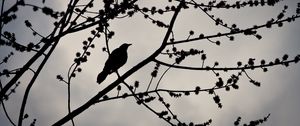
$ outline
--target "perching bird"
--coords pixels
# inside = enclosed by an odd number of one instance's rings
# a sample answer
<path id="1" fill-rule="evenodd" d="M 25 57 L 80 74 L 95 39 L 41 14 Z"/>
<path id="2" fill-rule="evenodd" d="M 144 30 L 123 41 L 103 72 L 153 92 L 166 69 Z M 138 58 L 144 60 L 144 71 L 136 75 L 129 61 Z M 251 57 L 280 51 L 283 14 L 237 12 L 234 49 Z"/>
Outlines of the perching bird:
<path id="1" fill-rule="evenodd" d="M 127 50 L 128 48 L 131 44 L 124 43 L 118 48 L 112 51 L 108 58 L 102 71 L 102 72 L 99 73 L 97 77 L 97 83 L 99 84 L 103 82 L 109 74 L 115 72 L 127 62 L 128 55 L 127 54 Z"/>

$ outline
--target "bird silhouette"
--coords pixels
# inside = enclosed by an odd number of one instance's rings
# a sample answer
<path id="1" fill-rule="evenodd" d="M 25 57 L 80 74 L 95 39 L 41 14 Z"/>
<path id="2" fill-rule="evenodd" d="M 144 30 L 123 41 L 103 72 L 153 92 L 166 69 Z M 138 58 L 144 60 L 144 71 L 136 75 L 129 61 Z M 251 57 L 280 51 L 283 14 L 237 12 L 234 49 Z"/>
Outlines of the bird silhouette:
<path id="1" fill-rule="evenodd" d="M 124 43 L 118 48 L 112 51 L 108 58 L 102 71 L 102 72 L 99 73 L 97 77 L 97 83 L 99 84 L 103 82 L 109 74 L 110 74 L 117 71 L 118 69 L 124 65 L 127 61 L 128 56 L 127 51 L 128 48 L 131 44 Z"/>

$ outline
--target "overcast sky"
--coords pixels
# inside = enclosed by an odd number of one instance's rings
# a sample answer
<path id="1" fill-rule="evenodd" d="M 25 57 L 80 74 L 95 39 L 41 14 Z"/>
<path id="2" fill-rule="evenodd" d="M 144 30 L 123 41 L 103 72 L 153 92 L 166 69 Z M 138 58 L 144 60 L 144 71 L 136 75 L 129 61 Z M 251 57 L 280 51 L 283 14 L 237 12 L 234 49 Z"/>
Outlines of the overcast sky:
<path id="1" fill-rule="evenodd" d="M 198 95 L 173 99 L 166 94 L 162 94 L 167 102 L 171 104 L 170 108 L 183 122 L 190 122 L 201 123 L 211 119 L 213 120 L 212 126 L 231 125 L 241 115 L 242 123 L 261 118 L 271 113 L 269 120 L 261 126 L 295 126 L 300 124 L 300 98 L 300 77 L 300 64 L 292 64 L 288 67 L 280 66 L 272 67 L 265 73 L 260 69 L 246 71 L 253 79 L 262 83 L 262 87 L 257 87 L 250 83 L 246 76 L 242 76 L 238 84 L 240 86 L 239 90 L 232 90 L 228 92 L 222 89 L 215 92 L 220 96 L 223 108 L 219 109 L 212 99 L 213 96 L 204 91 Z M 230 41 L 224 37 L 212 40 L 220 40 L 222 45 L 218 46 L 205 40 L 197 41 L 176 46 L 179 49 L 185 49 L 196 48 L 205 52 L 208 58 L 205 64 L 212 66 L 217 60 L 221 67 L 236 67 L 237 61 L 247 62 L 249 58 L 255 58 L 257 64 L 262 58 L 268 62 L 287 54 L 292 58 L 300 53 L 300 22 L 297 18 L 295 22 L 285 24 L 279 29 L 276 25 L 270 29 L 262 29 L 257 31 L 263 38 L 259 41 L 253 36 L 235 35 L 235 41 Z M 62 38 L 56 49 L 43 69 L 31 91 L 26 108 L 29 118 L 24 121 L 24 125 L 29 125 L 33 119 L 37 118 L 37 125 L 43 126 L 52 124 L 67 114 L 67 86 L 56 79 L 56 75 L 60 74 L 65 77 L 77 51 L 82 52 L 82 42 L 91 36 L 89 30 L 68 35 Z M 145 20 L 139 12 L 132 18 L 119 19 L 111 22 L 111 29 L 117 34 L 110 41 L 111 50 L 126 42 L 134 44 L 128 50 L 129 57 L 127 63 L 119 71 L 121 75 L 155 51 L 160 45 L 167 30 L 155 26 L 149 20 Z M 75 118 L 76 125 L 94 126 L 98 125 L 109 126 L 140 126 L 167 125 L 167 123 L 157 117 L 143 106 L 137 105 L 135 99 L 129 98 L 109 101 L 94 105 Z M 92 55 L 88 58 L 88 62 L 82 65 L 83 70 L 72 82 L 71 91 L 72 109 L 75 109 L 83 104 L 117 77 L 114 73 L 99 86 L 96 82 L 96 76 L 102 70 L 107 54 L 101 50 L 105 45 L 103 37 L 94 41 L 96 48 L 91 50 Z M 222 9 L 209 12 L 229 24 L 236 24 L 241 28 L 245 28 L 263 24 L 281 12 L 285 5 L 289 6 L 287 15 L 294 14 L 298 0 L 286 0 L 273 7 L 258 7 L 230 10 Z M 211 35 L 221 32 L 229 32 L 224 27 L 216 26 L 202 11 L 195 9 L 188 9 L 180 13 L 174 27 L 175 40 L 186 39 L 191 29 L 197 37 L 200 33 Z M 25 45 L 29 42 L 39 40 L 39 37 L 32 37 L 31 31 L 24 26 L 24 20 L 31 21 L 34 29 L 45 35 L 52 31 L 53 25 L 53 20 L 38 13 L 32 13 L 32 7 L 21 7 L 17 14 L 19 19 L 4 27 L 4 29 L 15 32 L 18 41 Z M 160 84 L 160 88 L 179 89 L 193 89 L 197 86 L 208 88 L 213 87 L 217 79 L 212 71 L 197 71 L 170 69 Z M 34 74 L 27 72 L 22 78 L 22 84 L 6 103 L 7 109 L 13 120 L 17 122 L 21 100 L 29 77 Z M 151 78 L 150 74 L 156 63 L 150 63 L 127 79 L 126 82 L 132 84 L 136 81 L 140 82 L 141 86 L 137 91 L 144 91 Z M 0 72 L 5 68 L 17 68 L 27 62 L 31 55 L 17 53 L 7 64 L 0 65 Z M 187 57 L 183 64 L 198 67 L 202 65 L 201 56 Z M 61 1 L 46 0 L 46 5 L 61 11 L 68 5 Z M 140 6 L 153 7 L 151 6 L 165 7 L 166 3 L 150 1 L 139 1 Z M 1 107 L 0 112 L 0 126 L 10 125 Z M 5 47 L 0 47 L 0 58 L 7 55 L 12 49 Z M 162 16 L 152 17 L 169 23 L 172 13 Z M 236 70 L 228 73 L 220 72 L 220 76 L 227 79 L 232 74 L 236 74 Z M 156 109 L 161 110 L 161 104 L 156 101 L 151 105 Z M 29 0 L 29 3 L 41 5 L 41 1 Z M 161 67 L 158 76 L 161 76 L 166 67 Z M 162 61 L 171 61 L 163 56 L 158 56 Z M 111 91 L 108 96 L 115 96 L 117 91 Z M 1 78 L 1 82 L 5 84 L 8 81 Z M 123 85 L 123 93 L 127 91 Z M 99 3 L 94 7 L 101 7 Z M 153 82 L 157 83 L 158 77 Z M 88 0 L 82 0 L 82 4 Z"/>

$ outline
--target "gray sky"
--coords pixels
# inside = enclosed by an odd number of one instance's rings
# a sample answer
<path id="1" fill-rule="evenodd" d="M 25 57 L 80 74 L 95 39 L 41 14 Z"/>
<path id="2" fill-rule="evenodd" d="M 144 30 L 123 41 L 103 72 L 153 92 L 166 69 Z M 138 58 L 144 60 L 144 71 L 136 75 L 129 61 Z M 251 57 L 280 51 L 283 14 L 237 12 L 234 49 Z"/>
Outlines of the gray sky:
<path id="1" fill-rule="evenodd" d="M 280 126 L 284 125 L 295 126 L 300 123 L 300 109 L 299 88 L 300 90 L 299 78 L 300 64 L 292 64 L 288 68 L 281 66 L 272 67 L 266 74 L 260 69 L 246 71 L 253 79 L 262 83 L 262 87 L 257 87 L 250 83 L 246 76 L 242 76 L 238 84 L 241 89 L 228 92 L 219 89 L 216 93 L 221 97 L 223 108 L 219 109 L 210 95 L 205 92 L 200 93 L 199 95 L 179 98 L 171 98 L 166 94 L 162 94 L 167 102 L 171 104 L 171 109 L 182 121 L 200 123 L 213 119 L 213 125 L 232 125 L 238 116 L 242 116 L 242 123 L 261 118 L 271 113 L 269 120 L 262 126 Z M 225 37 L 214 39 L 222 41 L 220 47 L 205 40 L 197 41 L 176 46 L 179 49 L 196 48 L 200 50 L 204 50 L 208 58 L 204 65 L 213 65 L 216 60 L 223 67 L 236 67 L 236 61 L 247 62 L 249 58 L 255 58 L 258 64 L 262 58 L 268 62 L 287 54 L 292 58 L 300 53 L 299 35 L 300 31 L 300 20 L 290 23 L 286 23 L 280 28 L 274 26 L 270 29 L 262 29 L 257 32 L 264 37 L 259 41 L 253 36 L 235 35 L 235 41 L 230 41 Z M 65 77 L 77 51 L 82 51 L 82 41 L 90 36 L 91 31 L 87 30 L 65 36 L 59 44 L 32 88 L 26 109 L 30 117 L 24 121 L 24 125 L 29 125 L 33 119 L 37 118 L 37 125 L 50 125 L 67 114 L 67 86 L 56 79 L 56 75 L 60 74 Z M 152 25 L 151 21 L 144 19 L 142 14 L 138 13 L 134 17 L 113 21 L 110 29 L 115 31 L 116 35 L 111 41 L 111 50 L 126 42 L 134 44 L 129 49 L 129 61 L 118 71 L 122 74 L 148 56 L 159 47 L 166 30 Z M 98 125 L 109 126 L 138 126 L 167 125 L 167 123 L 157 117 L 143 106 L 138 106 L 132 98 L 104 102 L 93 106 L 75 118 L 75 124 L 94 126 Z M 104 43 L 103 36 L 95 41 L 96 48 L 91 50 L 92 55 L 88 58 L 88 62 L 82 65 L 83 71 L 72 81 L 71 94 L 73 110 L 83 104 L 117 77 L 114 73 L 106 79 L 101 85 L 96 84 L 96 76 L 102 69 L 107 56 L 102 50 Z M 262 24 L 272 18 L 276 18 L 285 4 L 289 6 L 288 12 L 295 12 L 297 0 L 287 0 L 274 7 L 258 7 L 233 10 L 222 9 L 211 12 L 229 24 L 235 23 L 241 28 L 251 27 L 256 24 Z M 194 9 L 181 11 L 175 25 L 174 30 L 175 40 L 186 39 L 190 30 L 194 30 L 197 37 L 201 32 L 208 36 L 219 32 L 229 32 L 224 28 L 216 25 L 201 11 Z M 211 88 L 217 79 L 213 72 L 170 69 L 160 84 L 160 88 L 179 89 L 193 89 L 197 86 L 204 88 Z M 26 43 L 38 39 L 32 37 L 30 30 L 25 28 L 23 20 L 30 20 L 35 28 L 45 36 L 52 30 L 52 20 L 38 13 L 28 14 L 32 8 L 26 7 L 17 12 L 18 20 L 5 27 L 6 30 L 15 31 L 18 38 Z M 25 85 L 32 73 L 27 72 L 22 79 L 22 85 L 6 104 L 8 111 L 16 123 Z M 156 63 L 150 63 L 127 79 L 126 82 L 133 84 L 136 80 L 140 82 L 141 86 L 137 91 L 144 91 L 151 78 L 150 74 Z M 27 55 L 18 53 L 8 64 L 0 65 L 0 70 L 21 66 L 29 59 Z M 201 56 L 187 58 L 181 65 L 201 66 Z M 63 2 L 46 0 L 46 4 L 61 11 L 67 5 Z M 141 1 L 141 6 L 151 7 L 155 5 L 164 7 L 165 2 Z M 5 126 L 9 124 L 3 113 L 3 109 L 0 109 L 0 124 Z M 161 16 L 152 17 L 168 22 L 172 13 Z M 11 50 L 0 46 L 1 58 Z M 156 101 L 151 106 L 159 110 L 162 108 L 161 104 Z M 221 76 L 225 79 L 236 71 L 226 73 L 220 72 Z M 161 67 L 158 76 L 161 76 L 166 67 Z M 159 60 L 170 61 L 164 56 L 159 56 Z M 111 91 L 108 96 L 115 96 L 117 91 Z M 158 78 L 156 78 L 151 88 L 157 83 Z M 1 78 L 2 84 L 8 81 Z M 34 2 L 40 5 L 41 2 Z"/>

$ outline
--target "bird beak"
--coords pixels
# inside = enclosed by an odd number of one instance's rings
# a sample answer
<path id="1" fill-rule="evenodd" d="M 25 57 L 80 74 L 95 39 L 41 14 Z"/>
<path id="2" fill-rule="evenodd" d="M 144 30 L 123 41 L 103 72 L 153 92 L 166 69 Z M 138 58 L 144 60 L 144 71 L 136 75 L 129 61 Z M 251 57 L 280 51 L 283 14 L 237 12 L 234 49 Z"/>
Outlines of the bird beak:
<path id="1" fill-rule="evenodd" d="M 129 46 L 133 44 L 127 44 Z"/>

